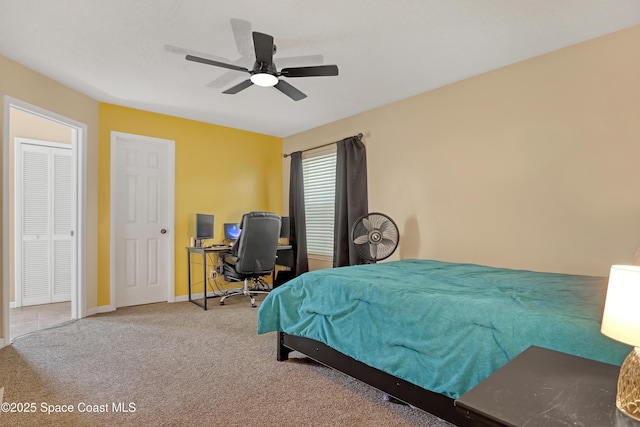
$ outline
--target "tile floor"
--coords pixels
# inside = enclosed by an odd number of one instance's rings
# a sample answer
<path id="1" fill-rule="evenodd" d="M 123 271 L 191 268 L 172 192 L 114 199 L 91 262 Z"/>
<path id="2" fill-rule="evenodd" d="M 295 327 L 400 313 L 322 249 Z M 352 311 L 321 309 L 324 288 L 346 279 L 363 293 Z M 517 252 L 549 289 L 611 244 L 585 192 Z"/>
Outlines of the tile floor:
<path id="1" fill-rule="evenodd" d="M 26 306 L 10 309 L 10 333 L 12 342 L 17 337 L 39 330 L 48 328 L 71 320 L 71 302 L 56 303 L 30 306 Z"/>

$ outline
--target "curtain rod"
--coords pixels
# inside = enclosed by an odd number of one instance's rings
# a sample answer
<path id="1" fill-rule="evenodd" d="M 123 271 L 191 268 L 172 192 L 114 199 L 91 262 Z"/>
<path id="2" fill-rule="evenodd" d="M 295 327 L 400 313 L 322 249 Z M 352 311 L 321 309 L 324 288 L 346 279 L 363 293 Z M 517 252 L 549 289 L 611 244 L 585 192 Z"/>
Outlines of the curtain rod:
<path id="1" fill-rule="evenodd" d="M 310 148 L 302 150 L 298 150 L 298 151 L 303 152 L 305 152 L 320 148 L 334 144 L 335 144 L 339 141 L 335 141 L 335 142 L 328 143 L 317 146 Z M 361 132 L 354 136 L 358 138 L 358 139 L 362 139 L 363 135 Z M 286 153 L 282 155 L 285 158 L 289 157 L 292 153 L 286 154 Z"/>

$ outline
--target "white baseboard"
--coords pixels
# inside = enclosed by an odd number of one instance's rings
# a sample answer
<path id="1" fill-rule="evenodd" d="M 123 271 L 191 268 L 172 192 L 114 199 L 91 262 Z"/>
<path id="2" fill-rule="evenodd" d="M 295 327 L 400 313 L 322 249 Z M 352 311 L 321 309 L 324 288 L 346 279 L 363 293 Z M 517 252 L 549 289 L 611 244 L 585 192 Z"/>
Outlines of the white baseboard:
<path id="1" fill-rule="evenodd" d="M 105 306 L 100 306 L 89 309 L 86 310 L 85 317 L 91 316 L 96 314 L 103 313 L 111 312 L 116 310 L 116 307 L 112 305 L 109 305 Z"/>
<path id="2" fill-rule="evenodd" d="M 227 293 L 226 292 L 240 290 L 243 288 L 236 288 L 232 289 L 229 289 L 225 292 L 223 292 L 219 291 L 213 292 L 209 292 L 208 295 L 210 297 L 219 297 L 223 296 Z M 185 302 L 189 300 L 188 295 L 181 295 L 174 298 L 174 302 Z M 202 299 L 204 294 L 203 293 L 199 293 L 195 294 L 191 293 L 191 299 L 196 300 Z"/>
<path id="3" fill-rule="evenodd" d="M 95 314 L 111 312 L 118 310 L 114 305 L 108 305 L 106 306 L 100 306 L 89 309 L 87 309 L 85 317 L 95 315 Z M 189 299 L 188 295 L 180 295 L 174 297 L 172 301 L 167 301 L 168 303 L 181 302 L 187 302 Z M 226 292 L 217 291 L 215 292 L 209 292 L 208 295 L 210 297 L 219 297 L 224 296 Z M 190 295 L 193 300 L 198 300 L 203 298 L 203 293 L 198 293 Z M 242 290 L 242 288 L 235 288 L 231 289 L 226 290 L 228 291 L 235 291 Z"/>

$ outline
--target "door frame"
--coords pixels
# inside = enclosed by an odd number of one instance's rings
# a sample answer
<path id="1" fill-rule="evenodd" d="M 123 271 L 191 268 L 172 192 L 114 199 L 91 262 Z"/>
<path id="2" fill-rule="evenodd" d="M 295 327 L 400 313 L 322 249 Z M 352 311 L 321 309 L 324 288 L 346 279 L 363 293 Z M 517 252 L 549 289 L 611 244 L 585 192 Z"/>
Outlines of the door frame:
<path id="1" fill-rule="evenodd" d="M 168 253 L 166 262 L 168 271 L 167 290 L 167 302 L 171 303 L 175 301 L 175 141 L 172 140 L 115 131 L 111 131 L 110 146 L 110 225 L 110 310 L 117 310 L 116 297 L 116 229 L 115 219 L 120 200 L 114 197 L 116 185 L 116 147 L 126 144 L 127 140 L 165 145 L 168 150 L 168 199 L 167 226 L 169 233 Z"/>
<path id="2" fill-rule="evenodd" d="M 73 152 L 70 144 L 20 137 L 16 137 L 14 141 L 14 194 L 15 198 L 14 203 L 14 247 L 15 307 L 23 307 L 22 296 L 23 289 L 22 285 L 23 279 L 21 269 L 23 258 L 21 252 L 24 243 L 22 237 L 18 232 L 22 227 L 22 219 L 20 214 L 24 214 L 21 205 L 21 200 L 24 195 L 21 188 L 23 169 L 18 155 L 22 155 L 23 145 L 33 145 L 52 148 L 57 148 L 71 151 L 71 159 L 73 163 Z M 73 205 L 72 207 L 72 223 L 73 221 Z M 73 238 L 75 230 L 71 230 Z M 71 283 L 71 291 L 73 288 L 73 283 Z M 71 203 L 76 203 L 73 199 Z M 53 286 L 53 281 L 50 285 Z M 72 182 L 74 178 L 72 175 Z"/>
<path id="3" fill-rule="evenodd" d="M 73 212 L 72 224 L 75 236 L 72 243 L 71 319 L 78 319 L 86 316 L 86 263 L 87 191 L 87 125 L 59 114 L 7 95 L 3 95 L 2 171 L 3 175 L 2 186 L 2 249 L 2 293 L 3 337 L 0 341 L 0 348 L 6 343 L 11 342 L 10 333 L 9 271 L 10 261 L 9 221 L 10 217 L 9 182 L 9 168 L 10 126 L 9 115 L 12 108 L 61 124 L 70 128 L 72 132 L 72 160 L 73 192 L 75 208 Z"/>

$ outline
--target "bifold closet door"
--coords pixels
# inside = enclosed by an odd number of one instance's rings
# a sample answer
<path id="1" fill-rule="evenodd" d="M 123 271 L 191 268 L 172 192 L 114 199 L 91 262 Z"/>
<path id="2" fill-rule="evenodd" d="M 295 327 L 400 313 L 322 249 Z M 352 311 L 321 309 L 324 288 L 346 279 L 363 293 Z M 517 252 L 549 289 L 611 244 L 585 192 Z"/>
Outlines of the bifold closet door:
<path id="1" fill-rule="evenodd" d="M 16 280 L 20 289 L 21 305 L 31 305 L 67 301 L 71 300 L 72 210 L 72 167 L 71 148 L 21 143 L 19 147 L 20 159 L 19 175 L 20 185 L 18 192 L 19 228 L 21 236 L 16 236 L 21 242 Z"/>

